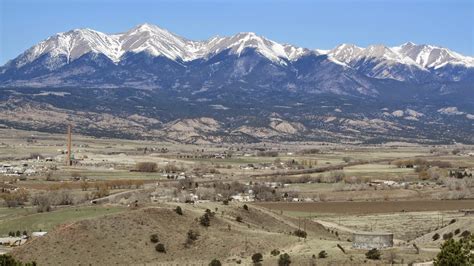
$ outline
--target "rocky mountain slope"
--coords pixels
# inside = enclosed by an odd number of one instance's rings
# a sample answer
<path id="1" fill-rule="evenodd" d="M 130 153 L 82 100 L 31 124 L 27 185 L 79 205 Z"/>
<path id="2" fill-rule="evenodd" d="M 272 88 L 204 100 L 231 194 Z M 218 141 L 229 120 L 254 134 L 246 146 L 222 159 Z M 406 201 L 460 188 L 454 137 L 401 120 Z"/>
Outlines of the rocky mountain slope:
<path id="1" fill-rule="evenodd" d="M 378 142 L 396 139 L 421 142 L 473 142 L 474 120 L 474 58 L 441 47 L 408 43 L 395 47 L 372 45 L 365 48 L 350 44 L 343 44 L 327 51 L 281 44 L 252 33 L 241 33 L 227 37 L 216 37 L 203 41 L 189 40 L 153 25 L 143 24 L 121 34 L 107 34 L 88 29 L 79 29 L 54 35 L 34 46 L 0 68 L 0 125 L 51 131 L 62 131 L 65 124 L 72 123 L 79 132 L 101 136 L 166 139 L 187 142 L 255 141 L 266 140 L 313 140 Z"/>

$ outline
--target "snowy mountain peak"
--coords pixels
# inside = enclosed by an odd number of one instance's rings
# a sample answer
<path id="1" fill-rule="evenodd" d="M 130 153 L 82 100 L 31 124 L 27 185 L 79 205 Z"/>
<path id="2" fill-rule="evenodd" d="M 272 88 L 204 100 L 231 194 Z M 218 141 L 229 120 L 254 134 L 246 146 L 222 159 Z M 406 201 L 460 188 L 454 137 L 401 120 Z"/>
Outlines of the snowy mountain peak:
<path id="1" fill-rule="evenodd" d="M 188 44 L 187 40 L 159 27 L 151 24 L 141 24 L 122 34 L 116 35 L 120 42 L 122 53 L 130 52 L 135 53 L 145 52 L 153 56 L 163 56 L 175 60 L 190 57 L 186 48 Z"/>
<path id="2" fill-rule="evenodd" d="M 239 38 L 261 38 L 257 36 L 255 32 L 240 32 L 235 35 L 235 36 Z"/>
<path id="3" fill-rule="evenodd" d="M 411 47 L 416 45 L 416 44 L 410 41 L 407 42 L 401 45 L 401 47 Z"/>
<path id="4" fill-rule="evenodd" d="M 312 52 L 309 49 L 298 47 L 288 44 L 285 44 L 283 45 L 285 53 L 287 56 L 288 60 L 293 61 L 299 59 L 300 57 L 308 54 Z"/>
<path id="5" fill-rule="evenodd" d="M 448 64 L 458 64 L 465 65 L 470 67 L 474 66 L 474 58 L 461 55 L 446 48 L 429 45 L 424 44 L 418 45 L 411 43 L 406 43 L 396 48 L 397 52 L 403 56 L 410 58 L 423 68 L 439 68 L 444 66 Z"/>
<path id="6" fill-rule="evenodd" d="M 340 62 L 348 64 L 349 63 L 364 49 L 352 44 L 342 44 L 329 51 L 328 55 L 333 58 Z"/>
<path id="7" fill-rule="evenodd" d="M 225 50 L 229 50 L 232 54 L 236 54 L 240 56 L 243 51 L 247 48 L 252 48 L 265 57 L 275 62 L 283 63 L 282 59 L 289 59 L 289 57 L 286 53 L 283 45 L 259 36 L 252 32 L 242 32 L 230 37 L 226 37 L 221 39 L 213 45 L 208 46 L 209 50 L 209 54 L 215 54 Z"/>
<path id="8" fill-rule="evenodd" d="M 77 29 L 66 32 L 56 34 L 43 41 L 27 50 L 27 51 L 14 60 L 13 64 L 18 68 L 28 63 L 33 61 L 41 56 L 46 54 L 52 57 L 62 57 L 66 58 L 66 64 L 80 57 L 85 54 L 90 52 L 105 55 L 115 62 L 119 61 L 120 51 L 116 49 L 119 45 L 118 41 L 112 37 L 97 31 L 85 28 L 87 29 Z M 52 65 L 48 68 L 55 69 L 56 65 Z"/>
<path id="9" fill-rule="evenodd" d="M 156 25 L 147 23 L 142 23 L 144 24 L 140 24 L 131 29 L 130 31 L 167 31 L 163 29 Z"/>
<path id="10" fill-rule="evenodd" d="M 386 46 L 381 44 L 374 44 L 376 45 L 371 45 L 364 49 L 363 53 L 360 54 L 360 56 L 378 58 L 383 57 L 389 59 L 395 59 L 399 57 L 399 55 L 392 50 Z"/>

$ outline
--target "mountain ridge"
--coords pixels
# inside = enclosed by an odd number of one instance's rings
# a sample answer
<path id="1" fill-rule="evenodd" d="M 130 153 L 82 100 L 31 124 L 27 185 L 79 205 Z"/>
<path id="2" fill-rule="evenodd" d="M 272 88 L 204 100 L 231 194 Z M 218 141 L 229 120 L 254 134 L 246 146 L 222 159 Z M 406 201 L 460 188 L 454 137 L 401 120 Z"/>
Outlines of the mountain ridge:
<path id="1" fill-rule="evenodd" d="M 107 35 L 90 29 L 69 31 L 55 35 L 38 44 L 0 68 L 0 126 L 60 132 L 65 124 L 74 123 L 78 132 L 99 136 L 162 139 L 192 143 L 238 141 L 303 141 L 307 140 L 380 142 L 400 140 L 429 143 L 474 142 L 474 69 L 471 65 L 473 59 L 444 48 L 427 45 L 416 45 L 410 42 L 394 47 L 377 44 L 364 48 L 349 44 L 342 44 L 330 50 L 309 49 L 275 42 L 252 33 L 240 33 L 227 37 L 216 37 L 203 41 L 189 40 L 150 24 L 143 24 L 123 33 Z"/>
<path id="2" fill-rule="evenodd" d="M 230 48 L 239 55 L 245 47 L 254 47 L 258 49 L 268 49 L 272 51 L 259 51 L 269 59 L 275 60 L 279 57 L 289 60 L 295 60 L 307 53 L 315 53 L 319 55 L 324 55 L 320 49 L 310 49 L 287 44 L 281 44 L 260 36 L 252 32 L 241 32 L 229 37 L 213 37 L 203 41 L 192 41 L 152 24 L 143 23 L 123 33 L 113 34 L 106 34 L 89 28 L 75 29 L 54 35 L 28 49 L 24 54 L 20 55 L 30 62 L 47 53 L 51 53 L 56 56 L 60 54 L 66 54 L 69 62 L 89 52 L 101 53 L 105 55 L 115 63 L 119 62 L 121 56 L 128 52 L 138 53 L 144 51 L 148 52 L 154 56 L 162 55 L 174 60 L 190 61 L 204 58 L 223 50 Z M 383 57 L 388 54 L 380 51 L 385 48 L 391 57 L 387 59 L 397 60 L 401 63 L 417 65 L 422 68 L 438 68 L 448 64 L 463 64 L 468 67 L 474 67 L 474 57 L 464 56 L 446 48 L 424 44 L 416 45 L 410 41 L 399 46 L 391 47 L 383 45 L 371 45 L 365 48 L 350 44 L 343 43 L 328 51 L 327 55 L 336 59 L 342 63 L 347 63 L 361 57 Z M 349 59 L 341 59 L 337 50 L 341 46 L 355 48 L 357 52 L 349 55 Z M 435 54 L 440 54 L 443 60 L 436 61 Z M 26 63 L 21 60 L 16 66 L 20 67 Z M 79 44 L 74 47 L 76 41 L 83 41 Z M 4 65 L 7 65 L 16 59 L 12 59 Z M 394 54 L 401 58 L 393 58 Z M 167 47 L 163 44 L 174 45 Z M 70 52 L 76 52 L 75 56 Z M 432 59 L 428 61 L 431 54 Z"/>

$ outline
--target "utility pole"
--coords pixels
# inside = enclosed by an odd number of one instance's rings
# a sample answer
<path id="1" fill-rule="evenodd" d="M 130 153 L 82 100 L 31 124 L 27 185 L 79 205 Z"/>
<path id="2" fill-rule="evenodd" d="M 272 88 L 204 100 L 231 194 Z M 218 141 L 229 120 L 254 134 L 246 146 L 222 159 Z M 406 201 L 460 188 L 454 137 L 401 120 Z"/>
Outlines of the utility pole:
<path id="1" fill-rule="evenodd" d="M 68 166 L 72 165 L 71 158 L 72 157 L 71 155 L 72 137 L 72 127 L 69 123 L 67 130 L 67 144 L 66 161 L 66 166 Z"/>

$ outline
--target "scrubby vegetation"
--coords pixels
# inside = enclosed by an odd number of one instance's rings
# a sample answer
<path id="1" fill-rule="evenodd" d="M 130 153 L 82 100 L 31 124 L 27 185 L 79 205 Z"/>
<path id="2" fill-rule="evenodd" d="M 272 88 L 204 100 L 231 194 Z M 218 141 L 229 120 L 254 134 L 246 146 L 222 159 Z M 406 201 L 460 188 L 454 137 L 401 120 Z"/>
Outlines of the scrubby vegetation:
<path id="1" fill-rule="evenodd" d="M 391 162 L 398 167 L 413 168 L 415 168 L 413 167 L 420 168 L 436 167 L 443 168 L 449 168 L 453 166 L 450 162 L 437 160 L 428 161 L 428 160 L 417 158 L 418 159 L 414 159 L 398 160 Z"/>
<path id="2" fill-rule="evenodd" d="M 307 236 L 307 232 L 304 231 L 300 229 L 298 229 L 294 231 L 294 235 L 299 237 L 302 238 L 306 238 Z"/>
<path id="3" fill-rule="evenodd" d="M 320 251 L 318 254 L 318 258 L 327 258 L 328 255 L 326 251 L 324 250 Z"/>
<path id="4" fill-rule="evenodd" d="M 381 255 L 380 251 L 374 248 L 370 250 L 365 254 L 367 259 L 374 260 L 380 260 L 381 256 Z"/>
<path id="5" fill-rule="evenodd" d="M 274 249 L 269 253 L 273 256 L 278 256 L 280 253 L 280 251 L 276 249 Z"/>
<path id="6" fill-rule="evenodd" d="M 209 266 L 220 266 L 222 265 L 220 261 L 216 259 L 213 259 L 209 264 Z"/>
<path id="7" fill-rule="evenodd" d="M 24 205 L 28 200 L 29 194 L 29 192 L 25 189 L 20 188 L 12 192 L 5 193 L 1 193 L 0 196 L 5 202 L 7 207 L 12 208 L 12 207 L 16 207 Z"/>
<path id="8" fill-rule="evenodd" d="M 451 265 L 470 265 L 474 264 L 474 254 L 471 254 L 471 250 L 474 250 L 474 237 L 468 237 L 470 238 L 461 239 L 457 241 L 453 239 L 449 239 L 441 245 L 441 251 L 437 255 L 434 261 L 434 265 L 438 266 Z"/>
<path id="9" fill-rule="evenodd" d="M 165 247 L 163 243 L 158 243 L 155 248 L 157 252 L 164 253 L 166 253 L 166 251 Z"/>
<path id="10" fill-rule="evenodd" d="M 452 238 L 453 237 L 453 233 L 451 232 L 443 234 L 443 240 L 447 240 Z"/>
<path id="11" fill-rule="evenodd" d="M 283 254 L 281 254 L 278 261 L 278 265 L 281 266 L 287 266 L 291 264 L 291 260 L 289 254 L 285 253 Z"/>
<path id="12" fill-rule="evenodd" d="M 259 151 L 258 153 L 257 151 L 257 156 L 262 157 L 278 157 L 278 152 L 276 151 Z"/>
<path id="13" fill-rule="evenodd" d="M 152 162 L 140 162 L 136 164 L 136 170 L 140 172 L 157 172 L 158 167 L 156 163 Z"/>
<path id="14" fill-rule="evenodd" d="M 471 232 L 467 230 L 466 230 L 461 233 L 461 237 L 466 238 L 470 236 L 471 234 Z"/>
<path id="15" fill-rule="evenodd" d="M 150 241 L 153 243 L 158 243 L 159 241 L 158 235 L 157 234 L 154 234 L 150 235 Z"/>
<path id="16" fill-rule="evenodd" d="M 256 253 L 254 254 L 253 254 L 251 258 L 253 263 L 256 264 L 262 261 L 263 259 L 263 255 L 260 253 Z"/>
<path id="17" fill-rule="evenodd" d="M 30 262 L 24 263 L 13 258 L 11 255 L 7 254 L 4 254 L 0 255 L 0 265 L 3 266 L 35 266 L 37 265 L 36 262 Z"/>
<path id="18" fill-rule="evenodd" d="M 210 225 L 210 215 L 207 213 L 204 214 L 204 215 L 200 217 L 199 221 L 202 226 L 209 227 Z"/>
<path id="19" fill-rule="evenodd" d="M 194 243 L 194 241 L 198 240 L 199 236 L 199 232 L 191 229 L 187 232 L 187 236 L 186 240 L 185 245 L 186 246 L 188 247 Z"/>

